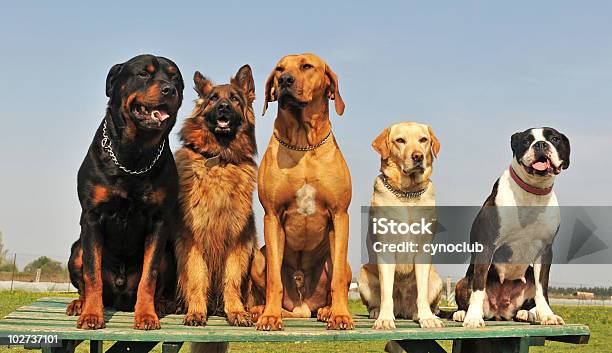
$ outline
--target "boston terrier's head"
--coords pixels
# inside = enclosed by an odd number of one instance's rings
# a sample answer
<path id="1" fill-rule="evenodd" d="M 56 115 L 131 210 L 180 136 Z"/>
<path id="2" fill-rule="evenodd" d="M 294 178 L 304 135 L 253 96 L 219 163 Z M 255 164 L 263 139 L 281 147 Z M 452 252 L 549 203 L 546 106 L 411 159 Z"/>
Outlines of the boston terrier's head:
<path id="1" fill-rule="evenodd" d="M 552 179 L 564 169 L 568 169 L 570 162 L 570 144 L 568 138 L 563 134 L 553 128 L 547 127 L 541 128 L 531 128 L 524 131 L 513 134 L 511 138 L 511 146 L 513 153 L 513 167 L 516 173 L 527 183 L 534 182 L 539 185 L 546 180 Z"/>

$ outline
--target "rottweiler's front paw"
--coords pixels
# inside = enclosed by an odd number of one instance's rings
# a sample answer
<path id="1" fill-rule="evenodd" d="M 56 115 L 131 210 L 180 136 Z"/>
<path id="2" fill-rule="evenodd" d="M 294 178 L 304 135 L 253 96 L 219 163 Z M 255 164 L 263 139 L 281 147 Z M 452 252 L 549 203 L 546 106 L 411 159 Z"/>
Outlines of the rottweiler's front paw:
<path id="1" fill-rule="evenodd" d="M 187 326 L 205 326 L 207 321 L 207 314 L 203 312 L 190 312 L 186 314 L 184 319 L 183 324 Z"/>
<path id="2" fill-rule="evenodd" d="M 264 331 L 276 331 L 283 330 L 283 325 L 281 315 L 271 315 L 264 313 L 259 317 L 256 326 L 257 330 Z"/>
<path id="3" fill-rule="evenodd" d="M 77 322 L 77 328 L 82 329 L 90 329 L 94 330 L 97 329 L 101 329 L 105 327 L 104 317 L 103 314 L 95 313 L 90 313 L 82 312 Z"/>
<path id="4" fill-rule="evenodd" d="M 348 312 L 341 312 L 335 313 L 332 311 L 331 315 L 327 323 L 327 330 L 350 330 L 354 329 L 354 324 L 353 320 L 351 316 Z"/>
<path id="5" fill-rule="evenodd" d="M 136 313 L 135 315 L 134 328 L 141 330 L 155 330 L 161 328 L 160 322 L 158 316 L 154 313 Z"/>
<path id="6" fill-rule="evenodd" d="M 76 299 L 69 303 L 66 310 L 66 315 L 71 316 L 77 316 L 81 315 L 83 303 L 80 299 Z"/>
<path id="7" fill-rule="evenodd" d="M 253 325 L 252 319 L 251 318 L 251 314 L 245 311 L 241 311 L 243 312 L 228 312 L 227 315 L 227 320 L 230 325 L 235 326 L 239 326 L 248 327 Z"/>

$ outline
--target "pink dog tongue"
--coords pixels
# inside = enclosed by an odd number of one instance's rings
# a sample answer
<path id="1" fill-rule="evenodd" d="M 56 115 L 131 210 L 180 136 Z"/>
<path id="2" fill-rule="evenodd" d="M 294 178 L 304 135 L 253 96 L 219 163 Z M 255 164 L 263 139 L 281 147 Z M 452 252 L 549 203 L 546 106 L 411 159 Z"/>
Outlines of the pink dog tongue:
<path id="1" fill-rule="evenodd" d="M 154 115 L 159 121 L 163 121 L 169 117 L 169 113 L 168 115 L 165 111 L 153 111 Z"/>
<path id="2" fill-rule="evenodd" d="M 542 171 L 547 170 L 549 166 L 549 162 L 548 161 L 546 162 L 537 162 L 532 165 L 532 168 L 537 169 L 535 170 Z"/>

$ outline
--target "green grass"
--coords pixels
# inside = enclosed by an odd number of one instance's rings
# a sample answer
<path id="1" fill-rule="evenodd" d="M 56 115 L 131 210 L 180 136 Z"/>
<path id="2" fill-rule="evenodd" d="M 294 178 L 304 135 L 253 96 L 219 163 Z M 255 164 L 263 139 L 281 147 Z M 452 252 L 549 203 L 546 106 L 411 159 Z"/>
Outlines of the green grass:
<path id="1" fill-rule="evenodd" d="M 588 345 L 577 345 L 547 342 L 545 347 L 532 347 L 529 352 L 538 353 L 562 353 L 566 352 L 579 353 L 603 353 L 612 351 L 612 307 L 557 306 L 552 309 L 569 323 L 581 323 L 589 325 L 591 332 L 591 338 Z M 386 341 L 373 341 L 365 343 L 355 342 L 340 342 L 318 343 L 309 342 L 289 343 L 238 343 L 230 345 L 230 352 L 277 353 L 288 353 L 311 352 L 315 353 L 346 352 L 383 352 Z M 57 295 L 50 293 L 37 293 L 0 291 L 0 317 L 3 317 L 13 311 L 18 307 L 33 302 L 39 297 Z M 350 310 L 355 314 L 366 314 L 365 308 L 359 301 L 350 301 Z M 18 347 L 0 347 L 0 353 L 12 353 L 31 352 Z M 77 353 L 84 353 L 88 351 L 88 345 L 82 344 L 77 349 Z M 446 350 L 450 351 L 451 343 L 446 340 L 441 343 Z M 180 353 L 189 353 L 188 345 L 185 345 Z M 111 346 L 112 342 L 105 342 L 105 349 Z M 161 352 L 159 344 L 153 352 Z"/>

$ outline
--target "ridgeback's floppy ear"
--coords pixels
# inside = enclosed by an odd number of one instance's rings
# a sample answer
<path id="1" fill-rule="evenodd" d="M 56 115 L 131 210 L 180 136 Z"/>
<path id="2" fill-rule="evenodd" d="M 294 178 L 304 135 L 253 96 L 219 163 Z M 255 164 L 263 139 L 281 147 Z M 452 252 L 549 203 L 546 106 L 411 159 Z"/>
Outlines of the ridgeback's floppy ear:
<path id="1" fill-rule="evenodd" d="M 269 76 L 266 82 L 265 87 L 265 97 L 263 109 L 262 116 L 266 113 L 268 105 L 269 102 L 273 102 L 277 100 L 277 97 L 275 83 L 275 78 L 276 70 L 273 70 Z"/>
<path id="2" fill-rule="evenodd" d="M 115 83 L 123 67 L 123 64 L 115 64 L 110 70 L 107 76 L 106 83 L 106 96 L 110 98 L 111 98 Z"/>
<path id="3" fill-rule="evenodd" d="M 381 155 L 381 159 L 385 160 L 389 158 L 390 152 L 390 148 L 388 143 L 389 137 L 390 129 L 391 128 L 387 127 L 380 133 L 372 143 L 372 147 Z"/>
<path id="4" fill-rule="evenodd" d="M 439 154 L 440 148 L 441 147 L 439 139 L 437 138 L 432 129 L 429 125 L 428 127 L 428 132 L 430 136 L 431 144 L 431 151 L 434 158 L 437 158 Z"/>
<path id="5" fill-rule="evenodd" d="M 341 116 L 343 113 L 345 108 L 345 104 L 340 94 L 338 80 L 336 75 L 331 69 L 328 65 L 325 65 L 325 73 L 328 78 L 330 82 L 329 87 L 327 94 L 329 99 L 334 100 L 336 113 Z"/>
<path id="6" fill-rule="evenodd" d="M 197 93 L 200 98 L 203 98 L 207 96 L 211 91 L 213 87 L 212 82 L 206 78 L 198 71 L 197 70 L 194 74 L 194 78 L 193 78 L 195 86 L 194 89 Z"/>
<path id="7" fill-rule="evenodd" d="M 231 79 L 231 83 L 241 88 L 245 94 L 245 96 L 249 105 L 255 100 L 255 86 L 252 71 L 249 65 L 244 65 L 239 69 L 234 78 Z"/>

